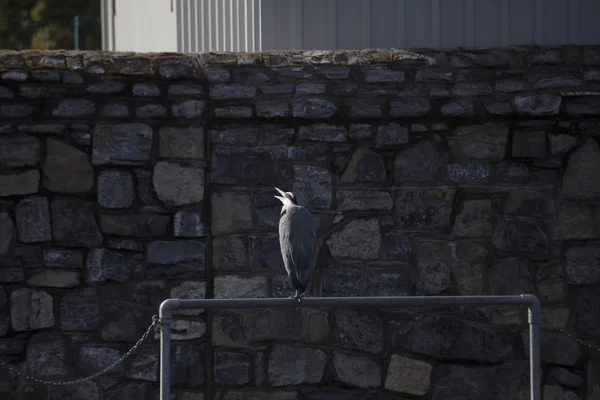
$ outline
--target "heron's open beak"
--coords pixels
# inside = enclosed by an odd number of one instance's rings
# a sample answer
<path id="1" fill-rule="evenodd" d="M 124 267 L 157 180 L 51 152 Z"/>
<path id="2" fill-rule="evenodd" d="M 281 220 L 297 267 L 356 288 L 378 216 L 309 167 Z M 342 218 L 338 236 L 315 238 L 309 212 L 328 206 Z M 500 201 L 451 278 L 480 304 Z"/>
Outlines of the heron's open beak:
<path id="1" fill-rule="evenodd" d="M 284 202 L 285 196 L 285 192 L 284 192 L 281 190 L 277 188 L 275 188 L 279 193 L 282 196 L 273 196 L 276 198 L 283 202 Z"/>

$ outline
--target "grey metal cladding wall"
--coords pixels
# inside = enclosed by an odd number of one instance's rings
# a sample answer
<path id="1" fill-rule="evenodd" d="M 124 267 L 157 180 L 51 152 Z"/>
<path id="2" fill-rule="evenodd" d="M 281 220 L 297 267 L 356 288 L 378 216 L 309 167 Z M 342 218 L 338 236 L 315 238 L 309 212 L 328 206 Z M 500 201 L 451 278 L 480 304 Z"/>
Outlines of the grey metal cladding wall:
<path id="1" fill-rule="evenodd" d="M 253 51 L 283 49 L 352 49 L 374 47 L 422 48 L 491 47 L 514 45 L 531 45 L 594 44 L 600 42 L 600 0 L 178 0 L 181 5 L 181 51 Z"/>

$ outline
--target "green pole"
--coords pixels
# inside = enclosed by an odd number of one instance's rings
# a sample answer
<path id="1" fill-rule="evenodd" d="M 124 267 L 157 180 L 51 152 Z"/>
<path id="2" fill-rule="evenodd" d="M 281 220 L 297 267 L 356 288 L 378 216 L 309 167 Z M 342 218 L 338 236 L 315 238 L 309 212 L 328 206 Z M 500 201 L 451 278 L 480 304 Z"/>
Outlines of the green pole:
<path id="1" fill-rule="evenodd" d="M 75 16 L 74 19 L 74 48 L 75 50 L 79 50 L 79 16 Z"/>

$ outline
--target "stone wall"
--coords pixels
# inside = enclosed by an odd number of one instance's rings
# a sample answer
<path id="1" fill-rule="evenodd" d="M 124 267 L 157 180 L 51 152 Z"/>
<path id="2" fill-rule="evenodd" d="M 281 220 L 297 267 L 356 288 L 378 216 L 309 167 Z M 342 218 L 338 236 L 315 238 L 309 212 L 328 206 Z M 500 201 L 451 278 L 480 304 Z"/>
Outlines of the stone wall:
<path id="1" fill-rule="evenodd" d="M 291 294 L 280 259 L 277 232 L 279 209 L 273 187 L 293 191 L 314 216 L 318 227 L 319 253 L 308 296 L 537 294 L 543 305 L 544 399 L 595 399 L 600 397 L 600 354 L 578 343 L 557 328 L 593 343 L 600 343 L 600 146 L 600 47 L 560 48 L 516 48 L 474 52 L 399 51 L 289 52 L 254 54 L 206 54 L 0 53 L 0 360 L 43 379 L 68 379 L 96 372 L 118 359 L 142 336 L 163 298 L 285 297 Z M 443 307 L 415 310 L 310 309 L 207 312 L 203 310 L 179 312 L 174 322 L 172 379 L 175 399 L 447 399 L 481 398 L 524 399 L 528 395 L 527 326 L 524 310 Z M 21 379 L 0 367 L 0 393 L 5 399 L 155 399 L 158 385 L 158 333 L 153 331 L 148 341 L 125 363 L 93 382 L 72 386 L 46 386 Z"/>

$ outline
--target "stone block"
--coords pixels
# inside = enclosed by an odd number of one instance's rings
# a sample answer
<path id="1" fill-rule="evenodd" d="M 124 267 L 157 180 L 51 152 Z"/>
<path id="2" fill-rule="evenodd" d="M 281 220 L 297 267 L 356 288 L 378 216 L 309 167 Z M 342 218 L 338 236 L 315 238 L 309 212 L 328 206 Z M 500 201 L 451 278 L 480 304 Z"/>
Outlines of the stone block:
<path id="1" fill-rule="evenodd" d="M 577 145 L 577 138 L 573 136 L 565 134 L 554 134 L 550 133 L 552 134 L 548 134 L 548 139 L 550 154 L 554 156 L 555 155 L 567 153 L 573 148 Z"/>
<path id="2" fill-rule="evenodd" d="M 90 346 L 82 346 L 78 352 L 78 362 L 77 369 L 85 374 L 91 374 L 106 368 L 120 359 L 123 355 L 122 351 L 110 347 Z M 125 369 L 122 363 L 115 366 L 115 367 L 106 373 L 109 375 L 122 375 Z"/>
<path id="3" fill-rule="evenodd" d="M 422 68 L 417 70 L 415 76 L 415 82 L 452 82 L 453 78 L 453 72 L 442 69 L 426 68 Z"/>
<path id="4" fill-rule="evenodd" d="M 490 257 L 491 253 L 483 242 L 467 241 L 462 241 L 455 244 L 454 253 L 455 251 L 455 261 L 452 266 L 452 276 L 456 284 L 457 290 L 460 295 L 482 295 L 485 281 L 484 278 L 489 267 Z"/>
<path id="5" fill-rule="evenodd" d="M 19 240 L 24 243 L 29 243 L 46 242 L 52 240 L 52 236 L 50 218 L 50 212 L 48 202 L 45 197 L 29 197 L 20 201 L 17 205 L 15 211 L 15 219 L 19 235 Z"/>
<path id="6" fill-rule="evenodd" d="M 371 260 L 379 258 L 381 243 L 381 234 L 378 220 L 374 218 L 370 219 L 357 219 L 350 222 L 340 231 L 334 233 L 326 240 L 329 250 L 334 258 Z"/>
<path id="7" fill-rule="evenodd" d="M 432 365 L 427 362 L 395 354 L 392 354 L 384 384 L 384 387 L 388 390 L 420 396 L 427 394 L 429 388 L 432 370 Z"/>
<path id="8" fill-rule="evenodd" d="M 379 126 L 377 128 L 375 139 L 376 145 L 381 146 L 390 146 L 403 145 L 409 142 L 409 130 L 404 126 L 395 123 L 391 123 L 391 124 Z"/>
<path id="9" fill-rule="evenodd" d="M 250 197 L 247 193 L 239 192 L 225 192 L 221 193 L 214 193 L 212 196 L 212 204 L 218 204 L 221 206 L 212 208 L 212 225 L 211 230 L 214 235 L 247 231 L 253 228 L 251 201 Z"/>
<path id="10" fill-rule="evenodd" d="M 178 277 L 179 278 L 195 278 L 204 277 L 205 261 L 205 246 L 202 242 L 191 240 L 176 240 L 174 241 L 163 240 L 147 243 L 146 259 L 152 266 L 147 268 L 146 273 L 148 277 L 153 278 L 161 277 L 168 278 Z"/>
<path id="11" fill-rule="evenodd" d="M 370 388 L 375 388 L 381 386 L 381 378 L 382 374 L 380 366 L 373 360 L 364 356 L 349 355 L 341 352 L 335 352 L 333 358 L 333 367 L 339 380 L 344 384 L 365 389 Z"/>
<path id="12" fill-rule="evenodd" d="M 15 289 L 11 294 L 11 316 L 12 326 L 15 331 L 28 331 L 54 327 L 55 323 L 55 319 L 53 309 L 53 297 L 45 291 L 34 290 L 27 288 Z"/>
<path id="13" fill-rule="evenodd" d="M 41 152 L 39 140 L 31 135 L 20 134 L 18 135 L 0 137 L 0 165 L 8 167 L 20 167 L 35 166 L 39 161 Z"/>
<path id="14" fill-rule="evenodd" d="M 492 86 L 486 83 L 472 82 L 460 82 L 455 84 L 453 88 L 453 96 L 484 96 L 493 94 L 493 90 Z"/>
<path id="15" fill-rule="evenodd" d="M 132 277 L 134 272 L 137 267 L 141 266 L 142 262 L 136 260 L 128 257 L 121 253 L 105 249 L 95 248 L 89 251 L 86 264 L 87 272 L 86 276 L 87 282 L 91 284 L 95 283 L 114 282 L 122 283 L 127 281 Z"/>
<path id="16" fill-rule="evenodd" d="M 326 297 L 345 297 L 360 296 L 362 293 L 362 283 L 364 274 L 364 270 L 362 266 L 358 264 L 345 263 L 338 265 L 330 265 L 322 270 L 322 295 Z M 290 295 L 282 296 L 283 297 L 287 297 Z M 289 290 L 291 290 L 291 286 L 289 286 Z"/>
<path id="17" fill-rule="evenodd" d="M 38 170 L 30 170 L 25 172 L 18 172 L 10 174 L 0 174 L 0 197 L 13 196 L 19 196 L 37 193 L 39 185 L 40 177 Z"/>
<path id="18" fill-rule="evenodd" d="M 461 184 L 466 184 L 487 183 L 491 178 L 493 171 L 493 165 L 476 163 L 461 164 L 457 163 L 447 164 L 446 171 L 447 179 L 451 182 Z"/>
<path id="19" fill-rule="evenodd" d="M 249 242 L 249 247 L 250 269 L 257 271 L 275 271 L 280 272 L 284 270 L 283 261 L 280 248 L 279 238 L 271 236 L 251 236 Z"/>
<path id="20" fill-rule="evenodd" d="M 516 295 L 524 293 L 532 293 L 534 289 L 532 282 L 533 279 L 530 273 L 530 265 L 528 261 L 520 259 L 510 258 L 499 260 L 488 269 L 488 285 L 490 294 L 497 295 Z"/>
<path id="21" fill-rule="evenodd" d="M 593 290 L 586 290 L 577 298 L 575 306 L 575 328 L 584 333 L 592 335 L 596 333 L 600 327 L 600 294 Z"/>
<path id="22" fill-rule="evenodd" d="M 408 267 L 398 268 L 393 269 L 386 265 L 386 266 L 379 268 L 368 268 L 366 280 L 366 295 L 371 296 L 405 296 L 410 295 L 411 289 L 411 273 Z"/>
<path id="23" fill-rule="evenodd" d="M 390 105 L 389 116 L 393 118 L 412 118 L 423 117 L 430 113 L 431 105 L 429 99 L 425 98 L 416 98 L 408 98 L 400 100 L 394 100 L 390 101 Z"/>
<path id="24" fill-rule="evenodd" d="M 176 213 L 173 220 L 173 229 L 175 237 L 202 237 L 208 235 L 208 228 L 205 224 L 203 215 L 201 212 L 182 210 Z"/>
<path id="25" fill-rule="evenodd" d="M 257 91 L 256 86 L 251 86 L 236 84 L 217 84 L 212 86 L 210 90 L 210 98 L 214 100 L 244 99 L 250 99 L 256 97 Z"/>
<path id="26" fill-rule="evenodd" d="M 600 238 L 600 227 L 598 224 L 598 219 L 595 205 L 583 204 L 577 202 L 561 203 L 553 230 L 553 237 L 557 240 L 580 240 Z"/>
<path id="27" fill-rule="evenodd" d="M 452 249 L 449 243 L 445 242 L 418 242 L 415 249 L 418 274 L 416 285 L 416 290 L 419 295 L 439 295 L 452 289 L 453 284 L 452 277 L 452 270 L 453 264 Z"/>
<path id="28" fill-rule="evenodd" d="M 203 168 L 199 167 L 187 167 L 167 161 L 160 161 L 154 166 L 153 181 L 153 185 L 159 199 L 168 206 L 172 205 L 179 206 L 189 204 L 198 203 L 204 199 L 205 172 Z"/>
<path id="29" fill-rule="evenodd" d="M 379 210 L 391 210 L 393 206 L 393 202 L 390 193 L 385 191 L 347 190 L 339 190 L 336 194 L 339 211 Z"/>
<path id="30" fill-rule="evenodd" d="M 505 208 L 506 213 L 511 214 L 533 217 L 549 218 L 555 215 L 556 209 L 553 189 L 521 189 L 510 192 L 510 193 L 506 201 Z"/>
<path id="31" fill-rule="evenodd" d="M 101 82 L 90 86 L 85 91 L 95 94 L 116 94 L 122 92 L 125 88 L 125 83 L 123 82 L 112 80 L 105 80 Z"/>
<path id="32" fill-rule="evenodd" d="M 405 229 L 444 229 L 450 225 L 454 199 L 456 189 L 439 188 L 441 189 L 403 189 L 398 192 L 396 202 L 396 220 L 400 228 Z"/>
<path id="33" fill-rule="evenodd" d="M 328 337 L 329 331 L 329 324 L 328 313 L 321 311 L 309 311 L 306 316 L 305 323 L 305 341 L 312 343 L 318 343 L 324 341 Z"/>
<path id="34" fill-rule="evenodd" d="M 548 149 L 546 133 L 542 131 L 518 131 L 514 133 L 512 140 L 512 156 L 516 158 L 543 158 L 547 156 L 547 147 Z"/>
<path id="35" fill-rule="evenodd" d="M 596 117 L 600 115 L 600 101 L 595 98 L 582 98 L 584 99 L 568 100 L 565 107 L 567 114 L 572 117 L 578 118 L 583 117 Z"/>
<path id="36" fill-rule="evenodd" d="M 405 71 L 396 71 L 388 69 L 372 69 L 370 70 L 364 71 L 364 75 L 366 83 L 397 83 L 405 81 Z"/>
<path id="37" fill-rule="evenodd" d="M 385 344 L 384 337 L 384 326 L 382 320 L 377 317 L 357 312 L 358 311 L 343 309 L 337 309 L 334 313 L 335 335 L 336 342 L 343 348 L 349 350 L 356 350 L 376 355 L 381 353 L 384 349 Z"/>
<path id="38" fill-rule="evenodd" d="M 383 115 L 382 105 L 382 101 L 377 99 L 351 99 L 346 101 L 348 109 L 348 117 L 353 118 L 381 118 Z"/>
<path id="39" fill-rule="evenodd" d="M 529 397 L 529 368 L 527 362 L 513 362 L 495 366 L 474 366 L 452 365 L 443 365 L 436 367 L 432 375 L 432 400 L 492 398 L 499 399 L 524 399 Z"/>
<path id="40" fill-rule="evenodd" d="M 203 344 L 193 343 L 191 344 L 184 344 L 173 346 L 171 353 L 172 364 L 171 373 L 171 382 L 176 385 L 184 384 L 188 387 L 193 388 L 199 387 L 205 383 L 205 348 Z"/>
<path id="41" fill-rule="evenodd" d="M 65 144 L 57 140 L 51 139 L 47 139 L 46 144 L 46 155 L 43 165 L 43 184 L 45 188 L 51 191 L 61 193 L 81 193 L 90 192 L 94 186 L 94 171 L 89 159 L 88 155 L 74 147 Z"/>
<path id="42" fill-rule="evenodd" d="M 227 107 L 215 107 L 213 110 L 215 118 L 235 118 L 239 119 L 244 118 L 248 118 L 252 117 L 253 113 L 252 108 L 244 106 L 231 106 Z"/>
<path id="43" fill-rule="evenodd" d="M 136 117 L 143 119 L 161 118 L 166 117 L 167 113 L 167 109 L 163 105 L 159 104 L 147 104 L 136 107 Z"/>
<path id="44" fill-rule="evenodd" d="M 242 238 L 237 236 L 221 236 L 219 237 L 215 237 L 212 243 L 213 245 L 213 250 L 212 265 L 215 270 L 233 270 L 248 269 L 248 257 L 246 249 L 246 244 Z"/>
<path id="45" fill-rule="evenodd" d="M 547 116 L 558 115 L 562 101 L 561 97 L 553 94 L 543 93 L 545 94 L 516 96 L 514 99 L 514 103 L 517 111 L 520 115 L 529 116 Z"/>
<path id="46" fill-rule="evenodd" d="M 407 183 L 418 182 L 435 181 L 442 168 L 447 164 L 448 156 L 435 142 L 428 140 L 422 140 L 409 148 L 401 151 L 396 155 L 394 163 L 394 180 L 398 183 Z"/>
<path id="47" fill-rule="evenodd" d="M 331 125 L 322 123 L 321 124 L 317 124 L 299 127 L 298 134 L 298 139 L 301 140 L 319 141 L 326 142 L 346 142 L 347 130 L 344 126 Z"/>
<path id="48" fill-rule="evenodd" d="M 365 140 L 370 139 L 373 133 L 373 129 L 371 125 L 367 124 L 349 124 L 349 130 L 348 135 L 350 139 L 357 140 Z"/>
<path id="49" fill-rule="evenodd" d="M 549 246 L 547 234 L 546 235 L 547 227 L 545 223 L 535 221 L 522 218 L 503 218 L 497 225 L 493 235 L 493 243 L 497 249 L 503 252 L 515 254 L 521 254 L 529 256 L 536 256 L 548 254 Z"/>
<path id="50" fill-rule="evenodd" d="M 102 108 L 102 116 L 110 118 L 126 118 L 130 116 L 128 105 L 124 102 L 110 102 L 112 103 L 105 104 Z"/>
<path id="51" fill-rule="evenodd" d="M 138 123 L 126 123 L 128 124 L 106 125 L 97 125 L 94 130 L 93 137 L 93 145 L 92 162 L 96 165 L 112 164 L 119 165 L 144 164 L 149 160 L 151 154 L 153 130 L 150 126 Z"/>
<path id="52" fill-rule="evenodd" d="M 156 84 L 148 83 L 137 83 L 133 85 L 132 92 L 134 96 L 149 97 L 155 97 L 160 95 L 160 88 Z"/>
<path id="53" fill-rule="evenodd" d="M 307 165 L 296 165 L 294 168 L 294 176 L 293 191 L 297 199 L 298 203 L 307 208 L 312 209 L 329 209 L 332 204 L 332 176 L 328 169 Z"/>
<path id="54" fill-rule="evenodd" d="M 267 309 L 255 312 L 252 316 L 252 341 L 289 340 L 301 341 L 303 337 L 304 329 L 303 323 L 304 321 L 304 314 L 292 309 Z"/>
<path id="55" fill-rule="evenodd" d="M 232 348 L 246 348 L 249 344 L 251 339 L 250 316 L 248 313 L 244 313 L 228 311 L 216 312 L 213 318 L 213 327 L 212 343 L 216 346 L 224 346 Z"/>
<path id="56" fill-rule="evenodd" d="M 250 357 L 246 354 L 220 351 L 215 354 L 214 365 L 214 378 L 216 383 L 220 385 L 231 386 L 242 386 L 250 382 Z"/>
<path id="57" fill-rule="evenodd" d="M 493 228 L 493 222 L 494 212 L 492 203 L 490 199 L 483 199 L 481 200 L 467 200 L 463 202 L 461 210 L 454 220 L 453 235 L 457 237 L 491 237 Z"/>
<path id="58" fill-rule="evenodd" d="M 214 283 L 214 294 L 215 298 L 258 298 L 267 296 L 267 282 L 266 278 L 261 276 L 247 277 L 233 275 L 215 276 Z"/>
<path id="59" fill-rule="evenodd" d="M 392 341 L 394 348 L 409 351 L 415 354 L 421 355 L 439 360 L 450 360 L 459 359 L 485 363 L 499 363 L 509 361 L 516 358 L 518 351 L 513 344 L 519 341 L 519 335 L 498 332 L 491 328 L 483 327 L 470 322 L 448 317 L 427 317 L 422 320 L 400 324 L 399 333 L 393 335 Z"/>
<path id="60" fill-rule="evenodd" d="M 327 119 L 332 117 L 338 112 L 338 107 L 332 102 L 328 100 L 320 98 L 301 98 L 294 101 L 292 105 L 292 114 L 294 118 L 313 119 Z"/>
<path id="61" fill-rule="evenodd" d="M 60 304 L 60 326 L 62 331 L 94 331 L 98 329 L 99 325 L 99 307 L 96 289 L 91 288 L 87 288 L 79 291 L 72 291 L 64 295 Z"/>
<path id="62" fill-rule="evenodd" d="M 65 342 L 59 333 L 51 332 L 40 332 L 33 335 L 30 340 L 27 347 L 27 365 L 29 373 L 42 378 L 49 377 L 65 377 L 68 372 L 67 356 Z"/>
<path id="63" fill-rule="evenodd" d="M 100 214 L 100 226 L 103 233 L 111 235 L 126 236 L 132 236 L 142 238 L 160 237 L 166 234 L 171 220 L 168 215 L 142 214 Z"/>
<path id="64" fill-rule="evenodd" d="M 504 159 L 508 140 L 508 127 L 504 125 L 495 123 L 486 123 L 479 125 L 467 126 L 456 128 L 448 141 L 454 161 L 484 160 L 493 161 L 500 161 Z"/>
<path id="65" fill-rule="evenodd" d="M 79 286 L 80 282 L 80 272 L 74 271 L 68 271 L 55 270 L 51 271 L 45 271 L 34 273 L 27 281 L 27 285 L 34 287 L 43 287 L 66 288 L 71 288 Z"/>
<path id="66" fill-rule="evenodd" d="M 341 177 L 340 182 L 344 184 L 357 183 L 378 183 L 382 184 L 387 182 L 387 175 L 383 159 L 380 154 L 366 148 L 360 147 L 354 151 L 346 168 Z"/>
<path id="67" fill-rule="evenodd" d="M 570 158 L 563 176 L 561 191 L 561 196 L 565 198 L 577 200 L 596 200 L 600 199 L 600 148 L 594 139 L 588 138 L 581 147 L 574 151 Z"/>
<path id="68" fill-rule="evenodd" d="M 13 240 L 16 236 L 15 225 L 12 219 L 8 213 L 2 212 L 0 215 L 0 255 L 4 255 L 8 253 L 12 245 Z"/>
<path id="69" fill-rule="evenodd" d="M 443 116 L 448 117 L 470 117 L 474 115 L 474 105 L 471 101 L 463 99 L 458 99 L 445 104 L 441 108 L 441 112 Z"/>
<path id="70" fill-rule="evenodd" d="M 94 215 L 93 208 L 93 204 L 79 199 L 58 199 L 53 201 L 51 205 L 52 219 L 52 228 L 54 240 L 58 245 L 68 247 L 95 247 L 101 245 L 103 240 Z"/>
<path id="71" fill-rule="evenodd" d="M 197 78 L 202 77 L 203 73 L 197 58 L 193 57 L 174 57 L 170 58 L 162 58 L 157 60 L 156 62 L 159 75 L 170 80 L 186 78 Z"/>
<path id="72" fill-rule="evenodd" d="M 270 384 L 275 387 L 302 384 L 313 384 L 320 383 L 323 377 L 327 360 L 327 354 L 321 350 L 312 348 L 305 348 L 293 347 L 285 345 L 276 345 L 270 353 L 269 358 L 268 379 Z"/>
<path id="73" fill-rule="evenodd" d="M 247 150 L 227 148 L 214 148 L 212 155 L 212 165 L 211 182 L 219 184 L 235 185 L 242 183 L 245 185 L 264 185 L 275 186 L 281 182 L 282 178 L 282 173 L 281 168 L 278 164 L 278 158 L 274 151 L 266 150 Z"/>
<path id="74" fill-rule="evenodd" d="M 96 112 L 96 106 L 94 102 L 90 100 L 84 99 L 67 99 L 60 101 L 57 107 L 53 108 L 52 113 L 53 117 L 70 118 L 75 118 L 88 117 L 93 116 Z M 0 114 L 2 114 L 1 109 Z"/>
<path id="75" fill-rule="evenodd" d="M 131 360 L 126 367 L 125 374 L 126 378 L 141 380 L 151 382 L 156 382 L 158 379 L 158 371 L 160 358 L 158 349 L 146 349 L 142 352 L 131 357 Z"/>
<path id="76" fill-rule="evenodd" d="M 131 173 L 127 171 L 111 170 L 108 170 L 99 172 L 97 187 L 97 196 L 98 202 L 102 207 L 114 209 L 115 208 L 130 208 L 133 204 L 135 195 L 133 179 Z"/>
<path id="77" fill-rule="evenodd" d="M 571 247 L 565 252 L 565 270 L 567 281 L 570 285 L 595 285 L 600 283 L 600 248 L 592 246 L 577 246 Z"/>
<path id="78" fill-rule="evenodd" d="M 269 101 L 260 101 L 256 103 L 256 113 L 258 117 L 268 118 L 287 117 L 291 116 L 291 111 L 289 103 L 286 101 L 274 100 Z M 250 117 L 251 115 L 251 108 L 250 110 Z"/>
<path id="79" fill-rule="evenodd" d="M 204 94 L 204 89 L 203 85 L 199 84 L 187 83 L 174 83 L 169 86 L 168 93 L 169 96 L 183 96 L 202 97 Z"/>

